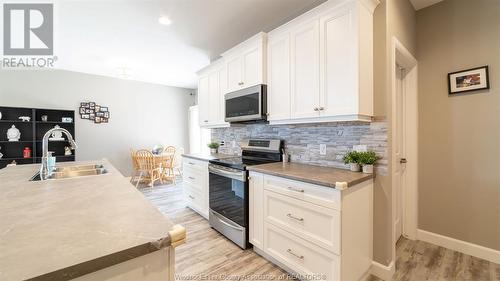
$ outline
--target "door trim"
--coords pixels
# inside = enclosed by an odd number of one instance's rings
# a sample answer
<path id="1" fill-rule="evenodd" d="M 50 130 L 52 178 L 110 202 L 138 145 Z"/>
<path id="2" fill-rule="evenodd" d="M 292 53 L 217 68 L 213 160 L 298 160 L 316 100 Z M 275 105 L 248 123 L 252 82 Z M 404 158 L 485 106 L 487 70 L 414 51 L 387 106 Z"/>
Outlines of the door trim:
<path id="1" fill-rule="evenodd" d="M 391 116 L 396 116 L 397 105 L 396 102 L 396 82 L 396 64 L 405 68 L 404 89 L 406 96 L 405 104 L 406 112 L 405 132 L 406 152 L 405 157 L 409 160 L 405 170 L 406 184 L 403 193 L 403 212 L 402 216 L 403 222 L 403 235 L 407 238 L 413 240 L 417 240 L 418 214 L 418 123 L 418 92 L 417 84 L 418 78 L 417 74 L 418 72 L 417 61 L 413 56 L 397 38 L 393 36 L 391 47 L 391 61 L 390 65 L 391 71 Z M 392 260 L 396 261 L 396 244 L 397 240 L 395 227 L 397 202 L 396 193 L 394 187 L 392 189 L 392 220 L 391 224 L 392 232 Z M 399 159 L 396 159 L 396 154 L 394 148 L 397 136 L 397 126 L 391 125 L 391 172 L 391 180 L 394 185 L 395 182 L 394 173 L 396 165 L 399 165 Z"/>

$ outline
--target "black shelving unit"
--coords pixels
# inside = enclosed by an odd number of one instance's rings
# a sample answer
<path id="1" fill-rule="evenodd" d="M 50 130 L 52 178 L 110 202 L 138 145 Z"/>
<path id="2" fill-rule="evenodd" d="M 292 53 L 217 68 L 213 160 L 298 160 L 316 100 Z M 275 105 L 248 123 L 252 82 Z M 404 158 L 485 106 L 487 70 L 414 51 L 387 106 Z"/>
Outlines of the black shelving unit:
<path id="1" fill-rule="evenodd" d="M 71 110 L 40 109 L 36 108 L 6 107 L 0 107 L 0 111 L 2 115 L 0 122 L 0 152 L 4 154 L 0 161 L 0 169 L 15 161 L 18 165 L 23 164 L 27 164 L 40 163 L 42 155 L 42 139 L 44 134 L 56 125 L 66 129 L 71 133 L 76 141 L 75 130 L 75 112 Z M 75 161 L 75 150 L 72 155 L 68 156 L 64 155 L 64 147 L 69 145 L 64 135 L 66 141 L 49 141 L 49 151 L 53 151 L 57 162 Z M 21 131 L 21 140 L 13 142 L 7 140 L 7 131 L 13 124 Z M 23 151 L 26 146 L 32 150 L 30 158 L 23 158 Z M 62 122 L 62 117 L 71 117 L 74 121 L 71 123 Z M 19 120 L 19 116 L 28 116 L 32 119 L 28 122 Z M 41 120 L 43 115 L 47 115 L 48 119 L 46 122 Z"/>

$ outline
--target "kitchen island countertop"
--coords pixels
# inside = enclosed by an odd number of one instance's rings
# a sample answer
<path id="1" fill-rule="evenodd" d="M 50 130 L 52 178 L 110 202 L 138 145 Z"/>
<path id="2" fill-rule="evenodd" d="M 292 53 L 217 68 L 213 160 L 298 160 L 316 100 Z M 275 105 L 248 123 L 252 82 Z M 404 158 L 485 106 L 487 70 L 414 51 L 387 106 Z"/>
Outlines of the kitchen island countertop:
<path id="1" fill-rule="evenodd" d="M 173 229 L 173 223 L 160 212 L 106 160 L 94 161 L 61 163 L 60 166 L 75 165 L 102 164 L 108 170 L 108 174 L 75 178 L 41 181 L 28 181 L 38 171 L 39 165 L 24 165 L 0 169 L 0 280 L 66 280 L 80 276 L 132 259 L 151 253 L 171 245 L 169 231 Z"/>

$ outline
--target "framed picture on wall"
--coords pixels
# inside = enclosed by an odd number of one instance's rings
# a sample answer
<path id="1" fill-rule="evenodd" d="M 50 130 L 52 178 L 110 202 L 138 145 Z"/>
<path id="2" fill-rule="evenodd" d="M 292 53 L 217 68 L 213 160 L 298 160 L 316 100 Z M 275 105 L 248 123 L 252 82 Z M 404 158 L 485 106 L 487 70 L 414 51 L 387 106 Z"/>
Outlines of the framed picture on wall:
<path id="1" fill-rule="evenodd" d="M 459 71 L 448 74 L 449 95 L 458 94 L 466 92 L 481 90 L 490 88 L 489 79 L 489 73 L 488 66 L 483 66 L 481 67 L 464 70 Z"/>

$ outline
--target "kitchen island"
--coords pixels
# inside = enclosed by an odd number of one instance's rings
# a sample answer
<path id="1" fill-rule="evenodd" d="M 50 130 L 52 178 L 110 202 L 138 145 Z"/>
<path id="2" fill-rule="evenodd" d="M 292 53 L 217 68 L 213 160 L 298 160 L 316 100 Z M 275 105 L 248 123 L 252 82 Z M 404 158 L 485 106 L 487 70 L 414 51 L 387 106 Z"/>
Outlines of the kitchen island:
<path id="1" fill-rule="evenodd" d="M 153 206 L 107 160 L 64 163 L 59 166 L 101 164 L 106 170 L 106 174 L 44 181 L 29 181 L 38 170 L 40 165 L 27 165 L 10 167 L 0 170 L 0 280 L 173 280 L 174 264 L 174 245 L 184 242 L 185 232 L 182 227 L 176 226 Z"/>

